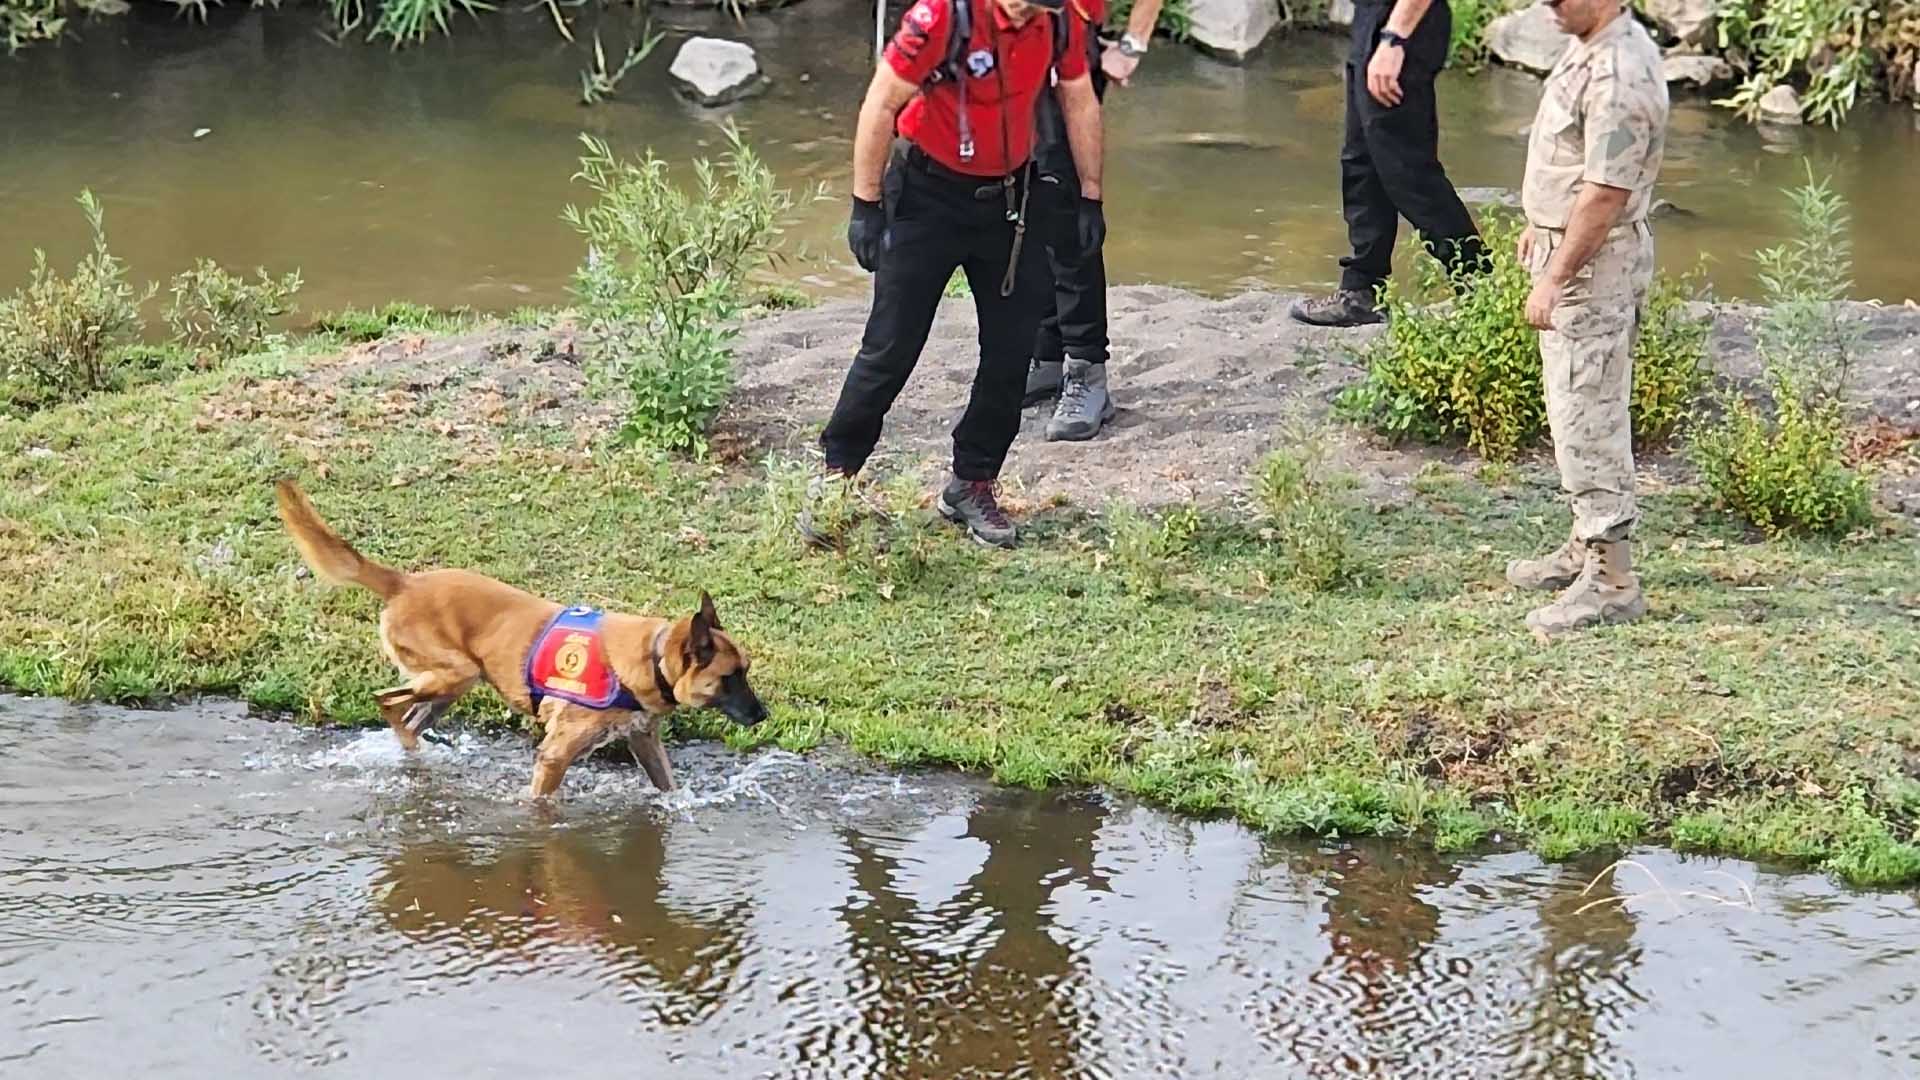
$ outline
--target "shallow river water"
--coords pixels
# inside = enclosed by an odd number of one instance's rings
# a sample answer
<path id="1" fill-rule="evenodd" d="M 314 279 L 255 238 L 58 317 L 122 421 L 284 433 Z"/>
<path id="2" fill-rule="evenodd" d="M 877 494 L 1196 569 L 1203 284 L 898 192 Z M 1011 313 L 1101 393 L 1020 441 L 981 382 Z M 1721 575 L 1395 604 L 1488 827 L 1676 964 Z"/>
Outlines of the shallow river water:
<path id="1" fill-rule="evenodd" d="M 940 772 L 892 774 L 835 754 L 733 753 L 713 744 L 673 748 L 684 791 L 661 799 L 630 763 L 594 760 L 568 777 L 566 804 L 546 814 L 521 801 L 532 754 L 524 741 L 467 736 L 405 763 L 387 733 L 307 731 L 217 703 L 150 713 L 0 697 L 0 1075 L 15 1077 L 463 1076 L 1002 1077 L 1908 1077 L 1920 1075 L 1920 907 L 1911 893 L 1848 893 L 1821 877 L 1648 851 L 1583 893 L 1601 866 L 1546 864 L 1523 852 L 1444 860 L 1403 845 L 1266 842 L 1231 824 L 1188 821 L 1094 792 L 1019 792 Z"/>
<path id="2" fill-rule="evenodd" d="M 212 6 L 208 28 L 142 3 L 127 17 L 82 22 L 78 39 L 0 59 L 0 292 L 26 280 L 36 244 L 67 266 L 86 240 L 74 194 L 88 185 L 105 200 L 112 243 L 142 280 L 164 280 L 199 257 L 305 272 L 304 312 L 402 299 L 491 310 L 562 302 L 583 248 L 559 214 L 587 194 L 571 180 L 582 129 L 600 133 L 625 153 L 651 146 L 685 175 L 690 157 L 719 152 L 718 121 L 730 115 L 790 188 L 828 180 L 833 197 L 805 205 L 788 239 L 798 259 L 780 270 L 824 294 L 863 294 L 869 279 L 854 266 L 843 244 L 853 115 L 871 70 L 872 8 L 852 0 L 811 0 L 734 25 L 709 11 L 661 8 L 670 36 L 605 105 L 582 108 L 578 88 L 587 45 L 566 45 L 541 10 L 455 18 L 453 36 L 395 52 L 382 43 L 329 44 L 311 13 Z M 1114 281 L 1170 283 L 1217 293 L 1251 285 L 1290 289 L 1331 284 L 1344 243 L 1337 159 L 1343 110 L 1339 38 L 1309 32 L 1278 41 L 1241 69 L 1168 42 L 1156 46 L 1135 87 L 1110 95 L 1108 256 Z M 1661 261 L 1683 270 L 1703 256 L 1722 295 L 1753 294 L 1752 250 L 1785 236 L 1788 206 L 1779 189 L 1804 179 L 1805 161 L 1832 177 L 1856 216 L 1857 295 L 1896 301 L 1920 295 L 1911 253 L 1920 246 L 1920 219 L 1911 212 L 1920 166 L 1920 111 L 1867 102 L 1844 128 L 1759 132 L 1697 96 L 1677 95 L 1659 194 L 1690 213 L 1657 222 Z M 1517 188 L 1539 80 L 1507 69 L 1442 78 L 1443 160 L 1460 186 Z M 664 73 L 679 40 L 701 28 L 753 42 L 774 82 L 771 92 L 726 111 L 700 110 L 677 99 Z M 606 49 L 617 56 L 629 33 L 624 23 L 605 28 Z"/>

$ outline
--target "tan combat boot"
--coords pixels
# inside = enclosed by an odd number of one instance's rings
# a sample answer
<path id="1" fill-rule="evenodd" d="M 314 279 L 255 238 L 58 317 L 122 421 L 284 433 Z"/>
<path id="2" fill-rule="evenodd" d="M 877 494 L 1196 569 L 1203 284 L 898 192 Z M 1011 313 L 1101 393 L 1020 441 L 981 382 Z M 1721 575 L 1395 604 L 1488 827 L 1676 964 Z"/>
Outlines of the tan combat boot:
<path id="1" fill-rule="evenodd" d="M 1602 624 L 1630 622 L 1646 614 L 1647 606 L 1638 577 L 1631 571 L 1629 541 L 1589 542 L 1586 565 L 1574 583 L 1550 604 L 1529 613 L 1525 622 L 1537 638 L 1544 642 L 1576 630 Z"/>
<path id="2" fill-rule="evenodd" d="M 1570 530 L 1568 538 L 1559 548 L 1541 558 L 1509 561 L 1506 570 L 1506 580 L 1516 588 L 1547 591 L 1556 591 L 1567 588 L 1578 578 L 1587 561 L 1587 548 Z"/>

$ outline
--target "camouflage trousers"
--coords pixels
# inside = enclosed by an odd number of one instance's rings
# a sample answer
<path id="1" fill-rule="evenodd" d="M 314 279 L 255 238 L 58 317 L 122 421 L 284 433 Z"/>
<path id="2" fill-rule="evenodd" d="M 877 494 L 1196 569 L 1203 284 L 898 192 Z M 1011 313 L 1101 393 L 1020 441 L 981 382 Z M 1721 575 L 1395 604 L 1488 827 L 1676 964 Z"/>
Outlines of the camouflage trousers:
<path id="1" fill-rule="evenodd" d="M 1567 287 L 1552 317 L 1554 329 L 1539 332 L 1548 420 L 1563 488 L 1570 498 L 1576 536 L 1587 541 L 1626 539 L 1637 514 L 1634 492 L 1635 471 L 1629 406 L 1632 392 L 1632 352 L 1653 273 L 1653 243 L 1647 224 L 1641 222 L 1616 227 Z M 1562 230 L 1537 229 L 1529 272 L 1537 279 L 1564 238 Z"/>

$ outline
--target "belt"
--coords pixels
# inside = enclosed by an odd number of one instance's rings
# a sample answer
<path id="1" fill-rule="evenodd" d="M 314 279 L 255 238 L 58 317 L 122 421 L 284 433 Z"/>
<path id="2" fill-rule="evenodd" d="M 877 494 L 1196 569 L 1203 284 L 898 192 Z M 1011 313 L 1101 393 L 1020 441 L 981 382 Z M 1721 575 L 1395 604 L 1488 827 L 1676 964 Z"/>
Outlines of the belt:
<path id="1" fill-rule="evenodd" d="M 944 165 L 915 144 L 908 147 L 906 159 L 909 164 L 930 176 L 952 184 L 970 188 L 972 198 L 983 202 L 1002 197 L 1005 190 L 1004 179 L 966 174 Z"/>

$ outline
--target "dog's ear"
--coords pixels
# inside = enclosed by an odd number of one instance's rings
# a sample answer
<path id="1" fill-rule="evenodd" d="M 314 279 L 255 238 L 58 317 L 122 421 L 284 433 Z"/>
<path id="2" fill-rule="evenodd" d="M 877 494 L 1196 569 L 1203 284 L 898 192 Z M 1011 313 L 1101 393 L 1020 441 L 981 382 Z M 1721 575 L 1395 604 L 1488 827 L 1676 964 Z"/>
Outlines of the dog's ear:
<path id="1" fill-rule="evenodd" d="M 697 667 L 711 663 L 716 652 L 716 646 L 712 635 L 717 624 L 708 616 L 712 609 L 710 600 L 703 594 L 702 608 L 690 619 L 690 629 L 687 647 L 689 655 Z"/>
<path id="2" fill-rule="evenodd" d="M 701 604 L 699 614 L 711 630 L 720 630 L 724 629 L 718 618 L 716 609 L 710 596 L 706 590 L 701 590 Z"/>

